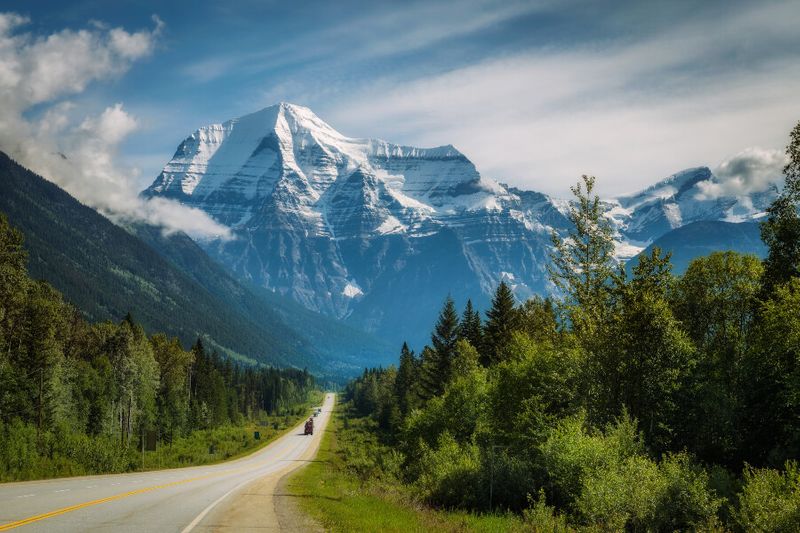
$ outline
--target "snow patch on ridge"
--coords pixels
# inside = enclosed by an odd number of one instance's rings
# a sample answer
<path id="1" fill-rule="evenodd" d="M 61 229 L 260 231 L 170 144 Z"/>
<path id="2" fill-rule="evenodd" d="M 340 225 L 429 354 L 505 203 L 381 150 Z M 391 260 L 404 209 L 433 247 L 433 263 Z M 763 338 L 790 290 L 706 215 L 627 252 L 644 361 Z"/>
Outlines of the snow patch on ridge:
<path id="1" fill-rule="evenodd" d="M 348 298 L 356 298 L 362 296 L 364 293 L 362 289 L 358 285 L 355 281 L 349 281 L 345 287 L 342 292 L 343 295 Z"/>

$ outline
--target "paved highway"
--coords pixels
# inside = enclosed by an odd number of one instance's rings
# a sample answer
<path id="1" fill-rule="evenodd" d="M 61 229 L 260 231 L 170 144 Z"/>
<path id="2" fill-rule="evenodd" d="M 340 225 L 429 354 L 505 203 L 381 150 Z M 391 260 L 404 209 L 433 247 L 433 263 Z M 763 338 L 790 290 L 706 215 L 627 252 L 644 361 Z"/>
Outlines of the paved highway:
<path id="1" fill-rule="evenodd" d="M 249 456 L 220 464 L 149 472 L 81 477 L 27 482 L 0 484 L 0 531 L 15 529 L 22 531 L 113 531 L 117 532 L 168 531 L 180 532 L 217 530 L 217 525 L 208 521 L 225 519 L 224 529 L 238 529 L 239 521 L 254 521 L 253 513 L 259 513 L 258 526 L 267 529 L 278 529 L 277 524 L 263 523 L 273 519 L 275 510 L 271 491 L 247 491 L 250 485 L 274 487 L 279 479 L 289 472 L 305 464 L 316 455 L 323 429 L 327 425 L 334 402 L 334 394 L 326 394 L 321 414 L 315 420 L 314 436 L 304 436 L 302 423 L 287 434 Z"/>

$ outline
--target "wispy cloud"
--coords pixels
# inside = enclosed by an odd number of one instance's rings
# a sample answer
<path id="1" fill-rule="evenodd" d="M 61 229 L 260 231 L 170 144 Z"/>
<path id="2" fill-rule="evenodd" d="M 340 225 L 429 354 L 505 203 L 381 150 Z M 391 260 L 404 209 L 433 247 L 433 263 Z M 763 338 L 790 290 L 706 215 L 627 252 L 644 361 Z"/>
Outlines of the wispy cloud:
<path id="1" fill-rule="evenodd" d="M 80 200 L 98 209 L 113 218 L 125 220 L 143 220 L 163 226 L 166 231 L 184 230 L 195 235 L 228 235 L 228 229 L 218 224 L 199 210 L 192 210 L 173 202 L 151 202 L 138 198 L 135 169 L 122 169 L 117 161 L 120 143 L 137 129 L 138 123 L 119 103 L 108 107 L 97 116 L 75 117 L 75 107 L 67 98 L 81 93 L 93 82 L 116 78 L 128 70 L 133 62 L 152 54 L 163 26 L 162 20 L 153 16 L 153 28 L 134 32 L 119 28 L 107 28 L 96 22 L 89 28 L 76 31 L 65 29 L 42 37 L 22 30 L 30 20 L 15 13 L 0 13 L 0 148 L 26 166 L 63 187 Z M 35 106 L 36 113 L 29 114 Z"/>
<path id="2" fill-rule="evenodd" d="M 379 4 L 365 10 L 363 5 L 359 6 L 358 13 L 326 25 L 320 29 L 310 29 L 298 35 L 287 34 L 280 39 L 267 39 L 260 48 L 252 50 L 238 50 L 204 57 L 183 67 L 182 72 L 197 83 L 205 83 L 235 72 L 262 72 L 297 64 L 310 64 L 317 69 L 320 63 L 327 70 L 343 64 L 351 64 L 425 49 L 447 40 L 477 32 L 517 17 L 552 5 L 552 0 L 506 0 L 468 0 L 456 3 L 420 1 L 404 3 L 402 7 L 388 10 Z"/>
<path id="3" fill-rule="evenodd" d="M 692 20 L 640 38 L 581 44 L 570 48 L 541 48 L 490 59 L 443 73 L 411 80 L 387 76 L 339 100 L 325 117 L 349 134 L 379 136 L 416 144 L 456 144 L 486 173 L 514 183 L 560 193 L 582 173 L 597 173 L 607 193 L 626 192 L 685 166 L 714 163 L 742 146 L 782 146 L 787 131 L 800 114 L 800 33 L 800 13 L 792 2 L 763 4 L 730 13 L 723 18 Z"/>

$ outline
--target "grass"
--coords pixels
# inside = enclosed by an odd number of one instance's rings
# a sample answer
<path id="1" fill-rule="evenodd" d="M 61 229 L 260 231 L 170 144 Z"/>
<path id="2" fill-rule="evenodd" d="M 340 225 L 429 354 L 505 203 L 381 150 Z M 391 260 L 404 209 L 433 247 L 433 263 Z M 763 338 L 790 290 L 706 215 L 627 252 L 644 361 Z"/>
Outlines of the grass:
<path id="1" fill-rule="evenodd" d="M 491 532 L 524 530 L 522 520 L 512 515 L 480 515 L 431 509 L 415 501 L 409 489 L 396 480 L 387 479 L 368 467 L 364 468 L 364 458 L 359 456 L 371 447 L 378 446 L 362 423 L 346 418 L 346 414 L 336 411 L 331 423 L 325 431 L 316 460 L 300 470 L 289 479 L 287 486 L 289 492 L 298 497 L 302 509 L 324 526 L 326 530 L 337 532 L 367 531 L 398 532 Z"/>

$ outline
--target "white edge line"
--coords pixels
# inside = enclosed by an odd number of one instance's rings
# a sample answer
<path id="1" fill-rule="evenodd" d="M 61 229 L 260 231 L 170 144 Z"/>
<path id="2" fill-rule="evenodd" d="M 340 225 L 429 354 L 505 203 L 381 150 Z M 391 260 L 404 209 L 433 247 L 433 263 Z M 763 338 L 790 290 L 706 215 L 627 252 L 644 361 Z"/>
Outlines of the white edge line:
<path id="1" fill-rule="evenodd" d="M 239 489 L 241 487 L 253 481 L 252 479 L 241 482 L 209 505 L 189 524 L 183 529 L 181 533 L 190 533 L 203 519 L 210 511 L 232 493 Z"/>

